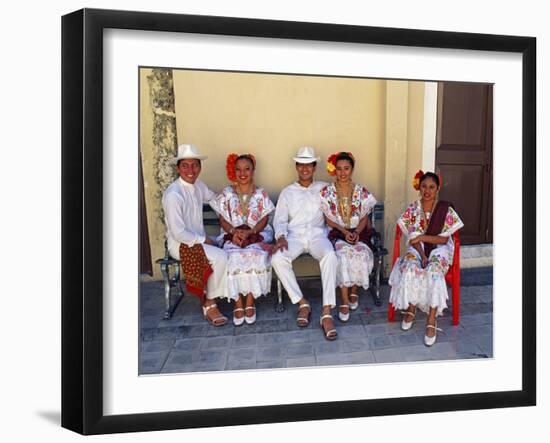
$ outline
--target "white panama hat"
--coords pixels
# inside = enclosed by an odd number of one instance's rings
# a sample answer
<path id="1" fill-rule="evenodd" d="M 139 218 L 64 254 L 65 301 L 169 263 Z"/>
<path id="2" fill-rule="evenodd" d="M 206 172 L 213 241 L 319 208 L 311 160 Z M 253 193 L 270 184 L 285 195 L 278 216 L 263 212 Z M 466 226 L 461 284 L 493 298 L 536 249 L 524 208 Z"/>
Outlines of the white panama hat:
<path id="1" fill-rule="evenodd" d="M 203 160 L 207 159 L 207 156 L 199 154 L 197 146 L 192 144 L 183 144 L 178 146 L 177 158 L 176 156 L 175 161 L 176 162 L 182 159 L 194 159 Z"/>
<path id="2" fill-rule="evenodd" d="M 298 163 L 308 164 L 315 162 L 320 161 L 320 157 L 316 157 L 314 148 L 309 146 L 304 146 L 299 149 L 295 157 L 293 157 L 294 161 Z"/>

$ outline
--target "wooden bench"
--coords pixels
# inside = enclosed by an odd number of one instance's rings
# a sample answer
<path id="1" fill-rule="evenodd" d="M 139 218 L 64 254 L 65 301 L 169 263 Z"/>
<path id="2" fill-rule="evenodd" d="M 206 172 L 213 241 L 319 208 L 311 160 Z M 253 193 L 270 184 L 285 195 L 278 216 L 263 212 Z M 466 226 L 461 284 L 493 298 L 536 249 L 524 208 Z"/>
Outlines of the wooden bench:
<path id="1" fill-rule="evenodd" d="M 167 243 L 165 240 L 165 256 L 155 261 L 160 267 L 161 273 L 163 277 L 165 305 L 164 319 L 170 319 L 173 313 L 184 295 L 184 281 L 185 277 L 180 273 L 180 261 L 171 257 L 167 247 Z M 380 234 L 375 232 L 372 239 L 373 252 L 374 256 L 374 266 L 370 276 L 370 282 L 369 289 L 373 297 L 376 306 L 381 306 L 380 293 L 380 287 L 384 265 L 383 261 L 388 252 L 383 246 Z M 209 205 L 203 205 L 203 218 L 206 234 L 212 236 L 218 236 L 220 228 L 219 221 L 217 214 L 211 209 Z M 285 310 L 283 299 L 283 287 L 275 272 L 273 272 L 273 277 L 276 281 L 277 295 L 277 303 L 275 307 L 277 312 L 281 312 Z M 375 207 L 371 214 L 371 219 L 373 227 L 380 223 L 383 223 L 383 217 L 384 205 L 379 203 Z M 314 273 L 298 274 L 296 278 L 303 279 L 311 279 L 320 277 L 318 272 Z M 305 252 L 299 256 L 293 263 L 308 260 L 318 262 Z M 172 288 L 177 288 L 180 294 L 180 296 L 172 306 L 171 300 Z"/>

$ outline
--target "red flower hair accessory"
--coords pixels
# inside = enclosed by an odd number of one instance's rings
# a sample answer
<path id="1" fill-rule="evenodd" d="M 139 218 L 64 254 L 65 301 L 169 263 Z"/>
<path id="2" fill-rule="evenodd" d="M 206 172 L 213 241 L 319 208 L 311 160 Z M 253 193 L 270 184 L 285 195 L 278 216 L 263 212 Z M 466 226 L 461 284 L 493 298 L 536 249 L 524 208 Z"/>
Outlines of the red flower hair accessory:
<path id="1" fill-rule="evenodd" d="M 226 162 L 226 174 L 230 182 L 237 182 L 236 171 L 236 162 L 239 157 L 248 159 L 252 162 L 254 170 L 256 166 L 256 161 L 255 157 L 251 154 L 240 154 L 232 153 L 228 155 Z"/>
<path id="2" fill-rule="evenodd" d="M 236 182 L 237 180 L 235 168 L 237 159 L 239 155 L 235 153 L 230 153 L 232 154 L 229 154 L 226 160 L 226 175 L 230 182 Z"/>
<path id="3" fill-rule="evenodd" d="M 418 170 L 414 177 L 412 181 L 412 185 L 413 187 L 417 192 L 420 188 L 420 181 L 424 173 L 422 170 Z"/>
<path id="4" fill-rule="evenodd" d="M 337 157 L 341 154 L 346 154 L 353 159 L 355 163 L 355 159 L 352 153 L 350 152 L 341 151 L 333 154 L 329 156 L 327 160 L 326 169 L 329 175 L 331 176 L 335 176 L 336 174 L 336 161 Z"/>
<path id="5" fill-rule="evenodd" d="M 327 160 L 326 169 L 329 175 L 331 176 L 335 176 L 336 174 L 336 159 L 338 154 L 337 153 L 329 156 Z"/>

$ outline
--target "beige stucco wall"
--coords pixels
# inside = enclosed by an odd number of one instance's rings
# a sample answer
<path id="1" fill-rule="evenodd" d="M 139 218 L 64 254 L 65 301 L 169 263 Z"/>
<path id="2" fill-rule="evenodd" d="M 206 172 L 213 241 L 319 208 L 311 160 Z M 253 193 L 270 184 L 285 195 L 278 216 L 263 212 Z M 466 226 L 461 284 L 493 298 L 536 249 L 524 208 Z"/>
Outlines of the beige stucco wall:
<path id="1" fill-rule="evenodd" d="M 386 89 L 386 109 L 385 178 L 386 188 L 384 204 L 384 242 L 390 253 L 389 258 L 386 262 L 386 272 L 390 272 L 395 225 L 396 221 L 407 205 L 417 197 L 417 193 L 412 186 L 412 177 L 421 168 L 424 161 L 423 143 L 424 121 L 424 82 L 388 81 Z M 435 144 L 433 149 L 428 155 L 435 156 Z"/>
<path id="2" fill-rule="evenodd" d="M 423 166 L 423 137 L 424 115 L 424 82 L 408 82 L 408 93 L 407 138 L 408 142 L 407 153 L 407 159 L 405 175 L 409 180 L 405 182 L 406 190 L 406 201 L 410 202 L 418 197 L 418 192 L 413 189 L 411 182 L 414 175 Z M 435 159 L 435 147 L 434 145 L 433 156 Z"/>
<path id="3" fill-rule="evenodd" d="M 316 177 L 321 180 L 331 180 L 324 168 L 324 161 L 330 153 L 341 150 L 353 151 L 357 161 L 354 180 L 367 186 L 380 202 L 385 202 L 385 243 L 390 245 L 396 218 L 415 194 L 410 185 L 412 175 L 422 164 L 424 83 L 417 82 L 301 76 L 270 75 L 173 70 L 177 139 L 177 143 L 195 143 L 209 158 L 204 163 L 201 178 L 215 191 L 228 184 L 225 175 L 225 157 L 230 152 L 251 152 L 256 156 L 258 165 L 255 177 L 256 182 L 266 188 L 272 198 L 276 198 L 281 189 L 293 181 L 296 175 L 292 158 L 299 146 L 313 145 L 323 160 L 318 166 Z M 147 121 L 152 119 L 147 81 L 142 81 L 141 146 L 147 202 L 146 200 L 153 260 L 163 254 L 164 227 L 158 216 L 159 204 L 156 185 L 151 169 L 154 148 L 151 139 L 152 125 Z M 156 268 L 154 278 L 160 277 Z M 142 80 L 148 73 L 142 72 Z"/>
<path id="4" fill-rule="evenodd" d="M 226 155 L 231 152 L 252 152 L 257 160 L 256 182 L 265 187 L 271 196 L 276 197 L 282 188 L 294 180 L 296 176 L 292 157 L 300 146 L 311 145 L 324 160 L 334 151 L 345 150 L 353 152 L 357 161 L 354 178 L 365 185 L 378 197 L 383 191 L 383 173 L 384 115 L 379 111 L 384 108 L 385 86 L 383 80 L 374 80 L 316 77 L 187 71 L 173 71 L 177 122 L 178 143 L 196 143 L 210 158 L 204 162 L 203 179 L 215 190 L 228 184 L 224 172 Z M 319 165 L 316 176 L 319 180 L 329 180 L 323 164 Z"/>

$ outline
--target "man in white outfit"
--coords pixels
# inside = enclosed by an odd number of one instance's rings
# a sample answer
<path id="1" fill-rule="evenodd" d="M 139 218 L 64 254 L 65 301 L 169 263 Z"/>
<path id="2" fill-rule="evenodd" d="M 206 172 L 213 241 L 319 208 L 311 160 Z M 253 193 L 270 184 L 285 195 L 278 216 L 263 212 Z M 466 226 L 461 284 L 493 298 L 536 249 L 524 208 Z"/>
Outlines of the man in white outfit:
<path id="1" fill-rule="evenodd" d="M 337 261 L 333 246 L 327 237 L 328 231 L 321 208 L 320 190 L 328 183 L 315 181 L 313 177 L 319 157 L 316 158 L 314 148 L 305 146 L 299 149 L 297 156 L 293 157 L 298 175 L 298 181 L 288 186 L 281 191 L 278 200 L 273 221 L 276 241 L 275 252 L 272 258 L 272 265 L 289 296 L 293 304 L 299 303 L 297 325 L 303 327 L 308 326 L 311 308 L 299 287 L 292 266 L 292 261 L 305 251 L 319 261 L 321 273 L 323 292 L 323 314 L 321 318 L 321 324 L 327 339 L 332 340 L 336 338 L 336 332 L 330 312 L 335 305 L 335 296 Z"/>
<path id="2" fill-rule="evenodd" d="M 169 185 L 165 191 L 162 200 L 165 216 L 168 250 L 173 258 L 180 260 L 180 245 L 185 245 L 190 248 L 198 244 L 202 245 L 204 252 L 213 272 L 208 278 L 206 286 L 206 297 L 200 297 L 204 299 L 203 310 L 203 315 L 213 326 L 222 326 L 227 322 L 227 318 L 221 314 L 215 302 L 215 298 L 226 297 L 226 272 L 227 262 L 226 253 L 214 245 L 214 243 L 205 233 L 203 221 L 203 204 L 211 200 L 215 195 L 198 177 L 201 171 L 201 161 L 208 157 L 199 154 L 196 146 L 185 144 L 179 146 L 176 161 L 179 178 Z"/>

